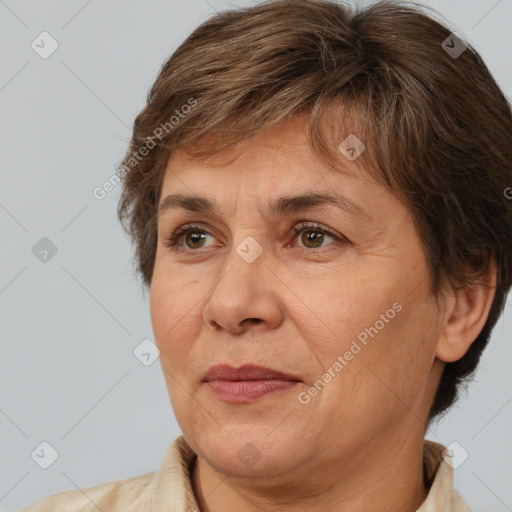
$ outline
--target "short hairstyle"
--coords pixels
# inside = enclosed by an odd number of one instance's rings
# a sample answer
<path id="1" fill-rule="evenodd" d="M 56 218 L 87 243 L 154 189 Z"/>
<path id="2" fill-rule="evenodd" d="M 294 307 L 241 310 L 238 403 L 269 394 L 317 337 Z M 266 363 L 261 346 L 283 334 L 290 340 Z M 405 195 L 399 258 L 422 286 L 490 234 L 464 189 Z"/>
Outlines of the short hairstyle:
<path id="1" fill-rule="evenodd" d="M 504 306 L 511 283 L 512 241 L 512 220 L 506 190 L 512 186 L 512 116 L 510 104 L 496 83 L 483 60 L 473 47 L 413 2 L 385 1 L 358 9 L 328 0 L 277 0 L 215 14 L 198 26 L 164 63 L 147 97 L 146 105 L 135 119 L 130 146 L 122 162 L 122 189 L 117 215 L 135 246 L 135 269 L 147 288 L 151 283 L 157 244 L 158 203 L 167 162 L 173 151 L 180 148 L 196 159 L 211 156 L 230 145 L 249 139 L 266 128 L 297 114 L 308 114 L 308 141 L 319 160 L 338 172 L 343 172 L 343 157 L 338 148 L 340 142 L 353 133 L 367 146 L 356 162 L 395 194 L 408 207 L 424 247 L 432 294 L 438 299 L 448 283 L 456 288 L 485 282 L 492 259 L 497 267 L 497 283 L 494 299 L 485 325 L 462 359 L 446 363 L 429 416 L 429 423 L 458 400 L 460 386 L 469 381 Z M 449 48 L 459 49 L 460 56 Z"/>

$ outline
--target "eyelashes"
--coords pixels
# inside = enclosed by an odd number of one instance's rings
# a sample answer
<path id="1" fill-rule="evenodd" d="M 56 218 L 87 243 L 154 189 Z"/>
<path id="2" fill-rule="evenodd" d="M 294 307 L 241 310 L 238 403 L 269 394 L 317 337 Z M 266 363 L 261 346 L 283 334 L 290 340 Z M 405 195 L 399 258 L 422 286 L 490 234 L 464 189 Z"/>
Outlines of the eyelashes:
<path id="1" fill-rule="evenodd" d="M 198 243 L 206 240 L 208 235 L 213 236 L 206 230 L 196 224 L 190 224 L 181 226 L 167 236 L 166 236 L 163 245 L 173 251 L 184 252 L 199 252 L 204 246 L 194 248 L 188 247 L 182 247 L 181 242 L 187 235 L 192 234 L 196 235 L 195 240 L 191 243 Z M 320 234 L 320 240 L 322 243 L 325 239 L 325 235 L 343 244 L 349 243 L 348 239 L 317 223 L 300 222 L 292 228 L 294 239 L 301 233 L 313 233 Z M 300 248 L 310 252 L 318 252 L 318 249 L 323 249 L 326 245 L 319 247 L 302 247 Z"/>
<path id="2" fill-rule="evenodd" d="M 178 250 L 179 242 L 183 235 L 190 233 L 197 233 L 202 235 L 206 235 L 210 234 L 207 231 L 196 225 L 189 225 L 188 227 L 186 226 L 180 227 L 172 233 L 166 237 L 164 245 L 172 250 Z"/>

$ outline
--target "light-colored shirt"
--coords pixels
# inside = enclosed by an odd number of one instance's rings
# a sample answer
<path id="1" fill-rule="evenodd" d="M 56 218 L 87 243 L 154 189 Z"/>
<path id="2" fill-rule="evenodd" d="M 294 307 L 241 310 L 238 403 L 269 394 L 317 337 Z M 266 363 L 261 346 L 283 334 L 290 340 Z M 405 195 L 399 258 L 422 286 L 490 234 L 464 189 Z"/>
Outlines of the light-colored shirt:
<path id="1" fill-rule="evenodd" d="M 196 456 L 182 435 L 172 442 L 166 451 L 159 471 L 131 478 L 113 481 L 80 490 L 65 491 L 38 501 L 19 512 L 195 512 L 199 512 L 191 481 L 192 469 Z M 429 489 L 428 496 L 417 512 L 471 512 L 457 491 L 453 489 L 453 470 L 449 462 L 451 459 L 447 453 L 443 454 L 446 447 L 425 439 L 423 448 L 424 474 L 425 483 Z"/>

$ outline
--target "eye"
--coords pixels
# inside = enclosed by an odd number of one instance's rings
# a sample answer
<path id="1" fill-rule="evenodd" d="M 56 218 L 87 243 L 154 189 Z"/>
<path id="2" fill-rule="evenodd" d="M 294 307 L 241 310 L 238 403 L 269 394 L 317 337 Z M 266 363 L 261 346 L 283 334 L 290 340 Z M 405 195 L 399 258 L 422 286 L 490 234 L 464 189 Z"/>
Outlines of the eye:
<path id="1" fill-rule="evenodd" d="M 299 239 L 306 249 L 312 249 L 321 248 L 322 245 L 326 238 L 331 238 L 337 241 L 342 241 L 342 238 L 330 230 L 315 223 L 310 223 L 302 222 L 293 227 L 293 232 L 297 234 L 303 233 Z"/>
<path id="2" fill-rule="evenodd" d="M 165 238 L 164 245 L 174 251 L 191 250 L 193 251 L 201 248 L 208 247 L 205 243 L 208 236 L 212 236 L 209 232 L 197 225 L 186 225 L 179 228 Z M 297 235 L 302 233 L 300 240 L 303 248 L 308 249 L 312 249 L 323 248 L 325 240 L 329 238 L 342 243 L 348 243 L 348 240 L 338 235 L 327 228 L 315 223 L 302 222 L 293 227 L 292 231 Z M 185 247 L 181 244 L 183 239 Z"/>
<path id="3" fill-rule="evenodd" d="M 182 249 L 180 242 L 183 237 L 189 249 L 195 249 L 205 247 L 204 242 L 209 234 L 207 231 L 196 225 L 180 227 L 166 238 L 164 245 L 172 250 L 178 251 Z"/>

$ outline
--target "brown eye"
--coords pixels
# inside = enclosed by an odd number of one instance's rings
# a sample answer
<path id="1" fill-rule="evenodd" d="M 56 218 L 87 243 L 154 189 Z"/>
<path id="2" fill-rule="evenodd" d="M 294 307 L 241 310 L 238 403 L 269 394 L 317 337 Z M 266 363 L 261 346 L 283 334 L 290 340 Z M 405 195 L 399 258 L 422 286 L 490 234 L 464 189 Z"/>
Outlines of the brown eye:
<path id="1" fill-rule="evenodd" d="M 318 230 L 309 229 L 302 232 L 301 240 L 304 245 L 309 248 L 316 248 L 321 246 L 324 240 L 324 236 L 322 232 Z"/>
<path id="2" fill-rule="evenodd" d="M 181 227 L 169 235 L 164 243 L 164 245 L 172 250 L 178 251 L 190 249 L 192 250 L 199 249 L 205 246 L 205 240 L 210 234 L 206 231 L 198 226 L 184 226 L 186 227 Z M 182 239 L 185 239 L 185 248 L 182 247 Z"/>
<path id="3" fill-rule="evenodd" d="M 206 237 L 205 233 L 200 233 L 196 231 L 188 231 L 190 232 L 184 234 L 185 243 L 189 248 L 193 249 L 202 247 L 203 244 Z"/>
<path id="4" fill-rule="evenodd" d="M 335 241 L 343 241 L 343 238 L 330 230 L 318 224 L 313 225 L 305 223 L 300 223 L 292 229 L 296 235 L 300 235 L 300 245 L 306 249 L 318 249 L 330 244 L 323 243 L 329 238 Z"/>

